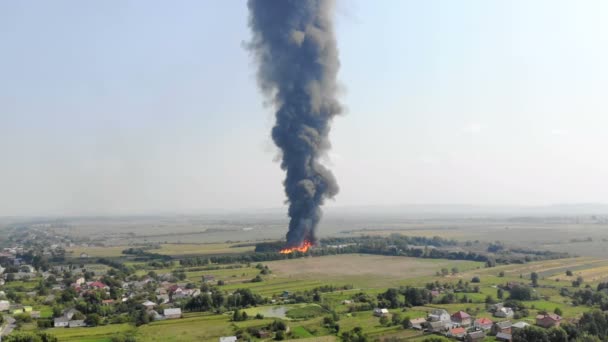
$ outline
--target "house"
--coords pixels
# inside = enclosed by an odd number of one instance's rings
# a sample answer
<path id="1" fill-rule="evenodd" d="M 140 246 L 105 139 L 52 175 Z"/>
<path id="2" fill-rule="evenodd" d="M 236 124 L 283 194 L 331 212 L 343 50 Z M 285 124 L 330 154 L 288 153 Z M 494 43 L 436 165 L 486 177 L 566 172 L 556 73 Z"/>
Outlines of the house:
<path id="1" fill-rule="evenodd" d="M 504 304 L 502 303 L 497 303 L 490 305 L 489 310 L 491 312 L 497 312 L 495 311 L 499 310 L 504 307 Z"/>
<path id="2" fill-rule="evenodd" d="M 73 316 L 80 313 L 79 311 L 73 308 L 70 309 L 66 310 L 65 310 L 63 314 L 63 317 L 67 318 L 67 320 L 72 320 Z"/>
<path id="3" fill-rule="evenodd" d="M 427 320 L 424 318 L 414 318 L 416 319 L 411 319 L 410 322 L 412 326 L 410 326 L 414 329 L 418 330 L 422 330 L 424 326 L 425 323 L 427 323 Z"/>
<path id="4" fill-rule="evenodd" d="M 10 307 L 10 302 L 6 300 L 0 300 L 0 312 L 3 311 L 8 311 Z"/>
<path id="5" fill-rule="evenodd" d="M 512 340 L 512 336 L 511 334 L 503 333 L 499 333 L 496 335 L 496 339 L 497 341 L 506 342 L 511 342 Z"/>
<path id="6" fill-rule="evenodd" d="M 528 326 L 530 326 L 531 325 L 523 321 L 521 321 L 514 324 L 512 324 L 512 329 L 523 329 Z"/>
<path id="7" fill-rule="evenodd" d="M 182 313 L 180 308 L 171 308 L 167 309 L 164 309 L 163 314 L 167 319 L 174 319 L 181 318 Z"/>
<path id="8" fill-rule="evenodd" d="M 434 322 L 440 321 L 443 322 L 447 323 L 451 323 L 451 318 L 449 314 L 446 310 L 442 309 L 435 309 L 431 311 L 431 312 L 428 316 L 428 320 Z"/>
<path id="9" fill-rule="evenodd" d="M 342 305 L 349 305 L 353 303 L 353 301 L 351 300 L 343 300 L 342 303 Z"/>
<path id="10" fill-rule="evenodd" d="M 156 295 L 157 301 L 158 301 L 162 304 L 165 304 L 170 302 L 170 300 L 169 295 L 166 294 Z"/>
<path id="11" fill-rule="evenodd" d="M 463 311 L 458 311 L 451 316 L 451 321 L 457 325 L 467 327 L 471 325 L 471 316 L 465 312 Z"/>
<path id="12" fill-rule="evenodd" d="M 546 314 L 544 315 L 538 315 L 536 318 L 536 325 L 546 328 L 555 327 L 559 327 L 561 323 L 561 316 L 560 316 L 556 314 Z"/>
<path id="13" fill-rule="evenodd" d="M 429 331 L 436 333 L 440 333 L 444 332 L 451 327 L 451 324 L 447 324 L 443 321 L 432 321 L 427 323 L 429 327 Z"/>
<path id="14" fill-rule="evenodd" d="M 501 308 L 495 312 L 494 311 L 494 315 L 495 317 L 506 318 L 512 318 L 514 315 L 514 313 L 512 309 L 507 307 L 503 307 Z"/>
<path id="15" fill-rule="evenodd" d="M 375 308 L 373 314 L 375 316 L 380 317 L 384 316 L 388 316 L 389 312 L 388 309 L 384 308 Z"/>
<path id="16" fill-rule="evenodd" d="M 54 319 L 54 327 L 67 327 L 69 324 L 69 319 L 65 317 L 59 317 Z"/>
<path id="17" fill-rule="evenodd" d="M 80 258 L 89 258 L 89 255 L 87 253 L 83 252 L 80 254 Z"/>
<path id="18" fill-rule="evenodd" d="M 237 337 L 235 336 L 228 336 L 224 337 L 220 337 L 219 339 L 219 342 L 235 342 L 237 341 Z"/>
<path id="19" fill-rule="evenodd" d="M 202 278 L 202 282 L 204 283 L 208 283 L 214 281 L 215 281 L 215 276 L 211 275 L 203 275 Z"/>
<path id="20" fill-rule="evenodd" d="M 272 332 L 267 330 L 261 329 L 259 330 L 258 330 L 256 334 L 255 333 L 256 337 L 263 339 L 267 339 L 272 337 Z"/>
<path id="21" fill-rule="evenodd" d="M 483 317 L 483 318 L 476 319 L 474 322 L 474 327 L 480 330 L 486 331 L 491 330 L 493 323 L 493 321 L 488 318 Z"/>
<path id="22" fill-rule="evenodd" d="M 471 332 L 466 335 L 464 340 L 467 342 L 480 342 L 484 340 L 486 336 L 484 331 L 473 331 L 475 332 Z"/>
<path id="23" fill-rule="evenodd" d="M 91 282 L 87 283 L 88 288 L 97 289 L 109 291 L 111 289 L 106 285 L 98 281 L 94 281 L 96 282 Z"/>
<path id="24" fill-rule="evenodd" d="M 86 327 L 86 322 L 85 324 L 84 320 L 70 320 L 68 323 L 68 327 L 72 328 L 77 327 Z"/>
<path id="25" fill-rule="evenodd" d="M 512 325 L 510 321 L 503 321 L 501 322 L 496 322 L 492 327 L 492 332 L 493 334 L 504 333 L 511 334 L 512 331 L 511 328 Z"/>
<path id="26" fill-rule="evenodd" d="M 463 338 L 466 334 L 466 329 L 463 327 L 456 327 L 458 328 L 453 328 L 449 330 L 447 336 L 459 339 Z"/>
<path id="27" fill-rule="evenodd" d="M 153 309 L 156 305 L 157 304 L 151 301 L 148 300 L 142 303 L 142 305 L 148 310 L 149 310 Z"/>
<path id="28" fill-rule="evenodd" d="M 107 300 L 102 300 L 102 305 L 111 305 L 115 304 L 115 300 L 113 299 L 105 299 Z"/>
<path id="29" fill-rule="evenodd" d="M 154 310 L 150 310 L 150 314 L 152 315 L 154 321 L 163 320 L 166 318 L 164 316 L 159 314 L 158 312 Z"/>
<path id="30" fill-rule="evenodd" d="M 76 279 L 74 283 L 75 284 L 78 286 L 79 286 L 85 283 L 85 281 L 86 281 L 84 277 L 80 277 Z"/>

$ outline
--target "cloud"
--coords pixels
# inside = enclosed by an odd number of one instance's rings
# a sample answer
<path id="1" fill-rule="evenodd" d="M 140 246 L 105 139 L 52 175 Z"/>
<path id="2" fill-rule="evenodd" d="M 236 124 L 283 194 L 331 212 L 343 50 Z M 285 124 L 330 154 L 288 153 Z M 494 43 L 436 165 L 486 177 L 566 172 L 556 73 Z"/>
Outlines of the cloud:
<path id="1" fill-rule="evenodd" d="M 476 123 L 474 122 L 466 125 L 463 129 L 464 132 L 470 134 L 477 134 L 481 132 L 484 128 L 484 125 L 480 123 Z"/>
<path id="2" fill-rule="evenodd" d="M 570 133 L 566 130 L 557 128 L 555 128 L 550 131 L 551 135 L 558 136 L 565 136 L 569 134 Z"/>

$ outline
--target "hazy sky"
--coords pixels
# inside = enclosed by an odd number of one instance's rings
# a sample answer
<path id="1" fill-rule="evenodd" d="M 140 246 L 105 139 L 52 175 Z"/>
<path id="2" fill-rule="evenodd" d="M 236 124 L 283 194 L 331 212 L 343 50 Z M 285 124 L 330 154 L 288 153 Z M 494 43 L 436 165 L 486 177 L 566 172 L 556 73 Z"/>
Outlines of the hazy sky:
<path id="1" fill-rule="evenodd" d="M 281 172 L 269 134 L 273 122 L 272 109 L 264 107 L 255 80 L 255 66 L 242 45 L 249 37 L 246 1 L 1 1 L 0 6 L 0 215 L 188 212 L 221 208 L 257 208 L 280 207 L 284 199 Z M 342 68 L 339 75 L 347 114 L 335 120 L 331 136 L 333 147 L 330 164 L 342 188 L 332 206 L 438 203 L 471 204 L 541 204 L 571 202 L 606 202 L 608 191 L 608 94 L 608 1 L 448 1 L 343 1 L 337 5 L 336 22 Z"/>

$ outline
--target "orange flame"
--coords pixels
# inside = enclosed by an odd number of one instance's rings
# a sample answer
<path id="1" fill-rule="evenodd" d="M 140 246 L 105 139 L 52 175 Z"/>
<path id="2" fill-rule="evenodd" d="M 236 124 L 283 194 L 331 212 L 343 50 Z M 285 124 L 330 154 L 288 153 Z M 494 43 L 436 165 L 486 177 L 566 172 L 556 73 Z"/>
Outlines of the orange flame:
<path id="1" fill-rule="evenodd" d="M 314 246 L 313 245 L 310 241 L 304 240 L 301 245 L 293 247 L 280 249 L 280 253 L 283 254 L 288 254 L 292 253 L 296 251 L 304 253 L 308 251 L 310 247 Z"/>

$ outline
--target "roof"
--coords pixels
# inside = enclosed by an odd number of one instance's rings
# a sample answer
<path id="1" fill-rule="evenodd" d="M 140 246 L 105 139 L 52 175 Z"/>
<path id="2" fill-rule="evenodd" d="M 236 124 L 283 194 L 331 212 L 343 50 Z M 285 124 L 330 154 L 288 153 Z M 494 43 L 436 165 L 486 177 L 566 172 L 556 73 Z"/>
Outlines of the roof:
<path id="1" fill-rule="evenodd" d="M 421 324 L 426 322 L 426 319 L 422 317 L 420 318 L 411 319 L 410 322 L 413 324 Z"/>
<path id="2" fill-rule="evenodd" d="M 237 337 L 235 336 L 228 336 L 224 337 L 220 337 L 219 341 L 222 342 L 235 342 L 237 341 Z"/>
<path id="3" fill-rule="evenodd" d="M 431 315 L 435 315 L 439 316 L 444 314 L 448 314 L 448 312 L 446 310 L 442 309 L 435 309 L 431 311 Z"/>
<path id="4" fill-rule="evenodd" d="M 470 332 L 468 335 L 473 338 L 481 338 L 485 337 L 485 333 L 482 331 L 473 331 L 475 332 Z"/>
<path id="5" fill-rule="evenodd" d="M 149 300 L 146 301 L 141 304 L 145 306 L 154 306 L 157 304 Z"/>
<path id="6" fill-rule="evenodd" d="M 512 327 L 517 328 L 523 329 L 524 328 L 530 325 L 530 324 L 526 323 L 528 322 L 521 321 L 519 322 L 518 322 L 514 324 L 512 324 Z"/>
<path id="7" fill-rule="evenodd" d="M 484 325 L 493 324 L 493 321 L 491 319 L 484 317 L 480 318 L 475 320 L 475 321 L 477 324 Z"/>
<path id="8" fill-rule="evenodd" d="M 499 332 L 498 334 L 497 332 L 496 338 L 499 339 L 511 340 L 512 339 L 512 335 L 510 334 Z"/>
<path id="9" fill-rule="evenodd" d="M 472 317 L 464 311 L 459 311 L 455 313 L 450 317 L 463 320 L 461 319 L 468 319 Z"/>
<path id="10" fill-rule="evenodd" d="M 56 323 L 61 322 L 67 322 L 70 320 L 66 317 L 56 317 L 58 318 L 54 318 L 54 322 Z"/>
<path id="11" fill-rule="evenodd" d="M 163 313 L 165 314 L 163 315 L 181 315 L 181 313 L 182 313 L 180 308 L 167 308 L 169 309 L 164 309 Z"/>
<path id="12" fill-rule="evenodd" d="M 509 321 L 503 321 L 501 322 L 497 322 L 495 323 L 498 327 L 503 328 L 507 328 L 512 326 L 512 323 Z"/>
<path id="13" fill-rule="evenodd" d="M 462 327 L 460 327 L 456 328 L 450 329 L 450 333 L 453 335 L 464 335 L 466 333 L 466 329 Z"/>
<path id="14" fill-rule="evenodd" d="M 90 287 L 103 288 L 107 287 L 108 286 L 103 283 L 98 281 L 94 281 L 96 282 L 93 282 L 87 285 Z"/>
<path id="15" fill-rule="evenodd" d="M 544 315 L 539 315 L 535 318 L 539 319 L 543 319 L 548 318 L 555 321 L 560 321 L 561 319 L 561 317 L 559 315 L 555 314 L 548 314 Z"/>

